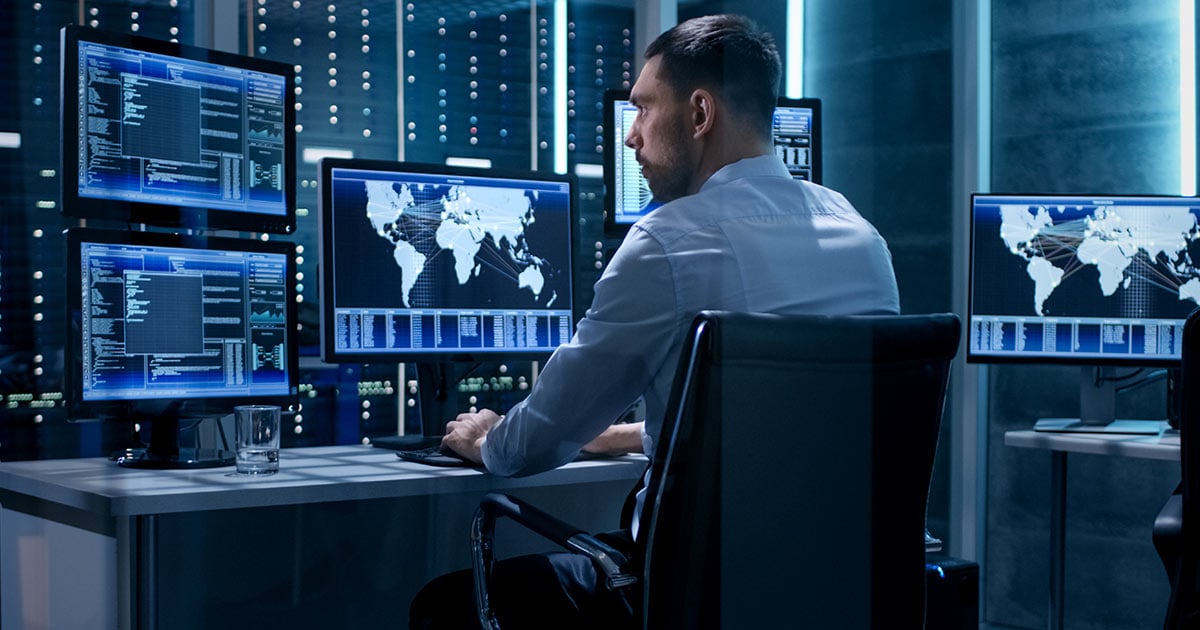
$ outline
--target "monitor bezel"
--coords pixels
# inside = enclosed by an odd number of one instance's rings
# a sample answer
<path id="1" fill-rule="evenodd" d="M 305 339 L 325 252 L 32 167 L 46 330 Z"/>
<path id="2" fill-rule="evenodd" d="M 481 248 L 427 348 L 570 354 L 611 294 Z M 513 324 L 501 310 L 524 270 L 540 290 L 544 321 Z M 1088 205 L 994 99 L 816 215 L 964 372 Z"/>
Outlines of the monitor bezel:
<path id="1" fill-rule="evenodd" d="M 623 239 L 633 223 L 617 222 L 616 209 L 616 165 L 624 140 L 616 138 L 613 132 L 617 127 L 615 106 L 618 101 L 629 101 L 631 89 L 608 89 L 603 93 L 602 150 L 603 159 L 604 209 L 604 222 L 603 229 L 605 237 L 611 239 Z M 822 113 L 821 100 L 817 98 L 796 98 L 781 96 L 776 99 L 776 108 L 783 107 L 809 108 L 812 112 L 810 157 L 812 164 L 812 183 L 821 184 L 823 176 L 822 148 L 823 144 L 821 127 Z"/>
<path id="2" fill-rule="evenodd" d="M 328 363 L 401 363 L 406 362 L 435 363 L 486 362 L 522 360 L 534 361 L 547 359 L 554 350 L 495 350 L 475 352 L 431 352 L 427 350 L 396 350 L 366 353 L 339 351 L 330 328 L 334 325 L 336 305 L 330 295 L 335 273 L 328 242 L 333 227 L 331 177 L 334 169 L 342 169 L 487 178 L 526 180 L 567 184 L 569 192 L 568 224 L 569 240 L 568 247 L 570 283 L 569 299 L 572 316 L 572 337 L 584 313 L 579 272 L 579 192 L 577 175 L 539 171 L 465 167 L 439 164 L 369 159 L 325 157 L 318 162 L 318 227 L 319 293 L 321 305 L 320 328 L 320 353 L 322 360 Z"/>
<path id="3" fill-rule="evenodd" d="M 975 313 L 974 306 L 975 279 L 974 264 L 976 249 L 975 209 L 977 197 L 1009 197 L 1014 199 L 1033 198 L 1070 200 L 1084 198 L 1103 200 L 1137 199 L 1192 200 L 1200 208 L 1200 197 L 1183 195 L 1147 194 L 1040 193 L 983 192 L 972 192 L 968 210 L 969 243 L 966 276 L 967 283 L 966 308 L 965 361 L 970 364 L 1025 365 L 1095 366 L 1104 367 L 1179 367 L 1181 359 L 1144 357 L 1110 357 L 1082 356 L 1076 357 L 1056 355 L 1038 356 L 1023 355 L 1019 356 L 983 354 L 972 351 L 970 336 Z M 1180 325 L 1186 320 L 1186 316 L 1179 320 Z"/>
<path id="4" fill-rule="evenodd" d="M 64 216 L 85 219 L 98 219 L 153 226 L 291 234 L 296 230 L 296 157 L 297 149 L 295 127 L 295 68 L 291 64 L 128 34 L 116 33 L 69 24 L 60 30 L 60 95 L 59 118 L 61 133 L 60 157 L 61 211 Z M 199 205 L 181 205 L 80 196 L 78 188 L 79 166 L 76 147 L 81 138 L 77 110 L 69 111 L 79 90 L 78 64 L 81 41 L 129 49 L 135 51 L 233 67 L 244 70 L 282 76 L 284 80 L 284 214 L 277 214 L 246 210 L 215 209 Z"/>
<path id="5" fill-rule="evenodd" d="M 275 404 L 286 410 L 297 409 L 299 390 L 299 373 L 297 315 L 296 257 L 294 243 L 273 240 L 243 239 L 202 235 L 144 231 L 126 231 L 79 227 L 65 229 L 67 244 L 67 344 L 64 351 L 64 376 L 68 415 L 72 421 L 89 420 L 153 420 L 157 417 L 177 417 L 200 418 L 230 414 L 235 406 L 245 404 Z M 286 260 L 286 310 L 287 394 L 218 396 L 207 394 L 184 398 L 177 396 L 131 400 L 84 400 L 83 395 L 83 334 L 80 324 L 82 317 L 82 296 L 81 247 L 83 243 L 185 248 L 276 254 L 282 254 Z"/>

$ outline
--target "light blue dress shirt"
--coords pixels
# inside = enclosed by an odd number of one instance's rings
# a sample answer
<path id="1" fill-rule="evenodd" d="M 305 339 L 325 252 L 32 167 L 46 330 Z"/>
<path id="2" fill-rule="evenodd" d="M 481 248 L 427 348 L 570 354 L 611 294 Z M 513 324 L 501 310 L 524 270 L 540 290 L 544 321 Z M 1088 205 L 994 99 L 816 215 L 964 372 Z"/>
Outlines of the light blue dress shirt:
<path id="1" fill-rule="evenodd" d="M 651 454 L 661 426 L 684 337 L 696 313 L 707 309 L 794 314 L 898 314 L 899 302 L 891 256 L 883 239 L 841 194 L 814 184 L 793 180 L 778 157 L 766 155 L 737 161 L 716 171 L 697 193 L 662 205 L 634 225 L 596 285 L 593 303 L 569 344 L 560 347 L 546 364 L 527 399 L 512 408 L 485 438 L 482 451 L 484 465 L 494 475 L 513 476 L 537 473 L 566 463 L 640 398 L 645 400 L 644 452 Z"/>

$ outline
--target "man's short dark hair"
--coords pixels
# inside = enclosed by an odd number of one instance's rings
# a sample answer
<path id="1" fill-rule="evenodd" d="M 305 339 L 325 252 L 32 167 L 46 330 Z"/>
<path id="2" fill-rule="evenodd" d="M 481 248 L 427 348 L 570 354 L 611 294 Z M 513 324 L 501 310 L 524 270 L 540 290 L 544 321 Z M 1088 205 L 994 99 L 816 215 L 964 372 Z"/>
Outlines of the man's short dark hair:
<path id="1" fill-rule="evenodd" d="M 753 125 L 769 133 L 781 75 L 781 62 L 773 37 L 748 18 L 731 13 L 694 18 L 678 24 L 660 35 L 646 48 L 645 58 L 661 57 L 660 71 L 662 79 L 675 91 L 678 98 L 685 98 L 695 88 L 711 89 L 732 105 L 733 109 Z"/>

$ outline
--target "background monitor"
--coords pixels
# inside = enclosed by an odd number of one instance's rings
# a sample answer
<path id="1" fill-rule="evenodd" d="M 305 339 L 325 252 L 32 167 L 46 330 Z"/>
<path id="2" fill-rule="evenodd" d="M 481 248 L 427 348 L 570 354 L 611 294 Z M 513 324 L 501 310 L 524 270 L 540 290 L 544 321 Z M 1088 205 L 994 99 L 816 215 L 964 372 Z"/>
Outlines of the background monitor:
<path id="1" fill-rule="evenodd" d="M 232 463 L 232 453 L 180 448 L 178 440 L 179 421 L 229 414 L 237 404 L 266 403 L 294 407 L 298 391 L 294 245 L 282 242 L 74 228 L 68 231 L 68 306 L 69 340 L 65 348 L 69 411 L 73 419 L 118 419 L 150 422 L 150 447 L 126 454 L 123 464 L 147 467 L 193 467 Z"/>
<path id="2" fill-rule="evenodd" d="M 295 122 L 294 69 L 292 65 L 135 36 L 70 26 L 61 29 L 62 212 L 71 217 L 113 219 L 126 222 L 194 228 L 291 233 L 295 228 Z"/>
<path id="3" fill-rule="evenodd" d="M 576 211 L 575 176 L 533 172 L 508 172 L 412 163 L 326 158 L 319 165 L 321 338 L 322 357 L 328 362 L 411 361 L 457 361 L 543 358 L 571 338 L 578 315 L 573 275 Z"/>
<path id="4" fill-rule="evenodd" d="M 1081 377 L 1081 402 L 1084 424 L 1110 424 L 1116 375 L 1110 370 L 1097 372 L 1094 367 L 1176 366 L 1180 359 L 1182 325 L 1200 302 L 1200 200 L 1190 197 L 1078 195 L 1010 195 L 976 194 L 972 195 L 968 361 L 980 363 L 1016 362 L 1073 364 L 1087 367 Z"/>
<path id="5" fill-rule="evenodd" d="M 818 183 L 822 182 L 821 137 L 821 103 L 819 99 L 798 99 L 779 97 L 773 119 L 773 140 L 775 151 L 788 168 L 794 178 Z"/>
<path id="6" fill-rule="evenodd" d="M 540 360 L 571 339 L 581 311 L 573 274 L 578 213 L 575 176 L 537 172 L 485 170 L 414 163 L 325 158 L 319 164 L 321 352 L 325 362 L 413 362 L 417 371 L 420 433 L 427 438 L 444 433 L 444 422 L 453 418 L 448 393 L 484 361 Z M 372 439 L 372 445 L 393 448 L 414 447 L 412 435 Z"/>
<path id="7" fill-rule="evenodd" d="M 636 108 L 629 102 L 629 90 L 607 90 L 604 95 L 604 125 L 605 235 L 610 238 L 622 238 L 632 224 L 661 204 L 653 196 L 636 160 L 635 151 L 623 144 L 636 115 Z M 819 99 L 796 99 L 780 97 L 778 101 L 773 120 L 773 140 L 776 153 L 786 165 L 794 178 L 820 183 L 822 179 L 821 158 L 821 104 Z"/>

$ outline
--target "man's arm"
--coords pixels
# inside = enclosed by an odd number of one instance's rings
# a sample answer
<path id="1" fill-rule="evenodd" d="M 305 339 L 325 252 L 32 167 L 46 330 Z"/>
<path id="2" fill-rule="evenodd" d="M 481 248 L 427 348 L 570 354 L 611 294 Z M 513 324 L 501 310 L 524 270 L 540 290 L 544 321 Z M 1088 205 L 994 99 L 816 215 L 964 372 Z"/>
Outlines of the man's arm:
<path id="1" fill-rule="evenodd" d="M 643 427 L 643 422 L 615 424 L 607 428 L 598 436 L 581 449 L 585 452 L 604 455 L 621 455 L 634 452 L 641 453 L 643 449 L 641 436 Z"/>
<path id="2" fill-rule="evenodd" d="M 442 440 L 443 445 L 468 460 L 477 463 L 482 463 L 481 445 L 488 431 L 502 418 L 490 410 L 484 408 L 477 413 L 462 413 L 454 420 L 447 424 L 446 433 Z M 642 436 L 643 422 L 612 425 L 581 449 L 585 452 L 613 456 L 642 451 Z"/>
<path id="3" fill-rule="evenodd" d="M 624 241 L 595 288 L 595 296 L 585 318 L 580 321 L 571 342 L 558 347 L 541 371 L 529 397 L 508 410 L 506 419 L 493 425 L 482 445 L 482 459 L 490 473 L 502 476 L 522 476 L 548 470 L 571 460 L 586 444 L 613 425 L 646 390 L 671 353 L 672 343 L 679 331 L 672 265 L 660 243 L 648 235 L 635 231 Z"/>

